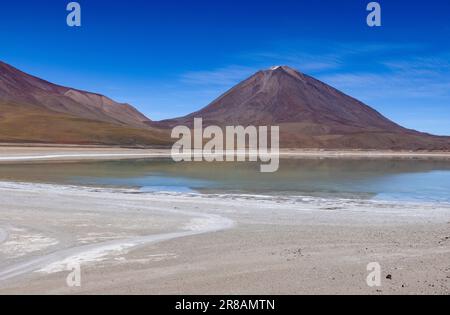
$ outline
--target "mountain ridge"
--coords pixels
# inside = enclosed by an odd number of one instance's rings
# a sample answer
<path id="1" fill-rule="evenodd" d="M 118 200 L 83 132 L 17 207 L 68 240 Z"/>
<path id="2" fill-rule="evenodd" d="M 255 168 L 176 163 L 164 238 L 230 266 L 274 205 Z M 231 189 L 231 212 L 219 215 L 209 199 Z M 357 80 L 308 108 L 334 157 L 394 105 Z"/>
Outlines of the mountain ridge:
<path id="1" fill-rule="evenodd" d="M 5 63 L 0 61 L 0 142 L 11 143 L 43 143 L 76 144 L 125 145 L 130 146 L 153 145 L 170 145 L 170 140 L 166 131 L 153 128 L 144 123 L 151 121 L 131 105 L 118 103 L 101 94 L 89 92 L 73 88 L 61 86 L 28 74 Z"/>
<path id="2" fill-rule="evenodd" d="M 9 142 L 126 145 L 160 145 L 169 146 L 176 140 L 170 139 L 170 128 L 180 125 L 192 127 L 194 118 L 203 118 L 204 126 L 213 125 L 225 126 L 230 125 L 280 125 L 280 143 L 282 148 L 335 149 L 430 150 L 450 150 L 450 137 L 432 135 L 405 128 L 390 120 L 369 106 L 350 96 L 312 77 L 286 66 L 278 66 L 259 71 L 230 89 L 204 108 L 185 116 L 163 121 L 152 121 L 131 105 L 118 103 L 101 94 L 58 85 L 28 74 L 0 61 L 0 142 Z"/>
<path id="3" fill-rule="evenodd" d="M 0 99 L 3 101 L 26 104 L 38 106 L 54 111 L 77 116 L 77 117 L 137 127 L 144 127 L 146 122 L 151 121 L 146 116 L 142 114 L 129 104 L 118 103 L 103 95 L 55 84 L 24 72 L 5 63 L 0 60 Z"/>

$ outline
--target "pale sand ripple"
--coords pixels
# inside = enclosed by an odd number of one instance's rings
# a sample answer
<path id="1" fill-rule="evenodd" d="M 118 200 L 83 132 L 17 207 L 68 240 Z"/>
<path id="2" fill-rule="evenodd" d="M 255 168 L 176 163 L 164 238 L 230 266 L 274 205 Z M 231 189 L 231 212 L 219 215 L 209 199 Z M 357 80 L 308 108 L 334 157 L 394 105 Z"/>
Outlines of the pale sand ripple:
<path id="1" fill-rule="evenodd" d="M 58 240 L 54 239 L 38 233 L 13 233 L 9 235 L 8 240 L 1 242 L 1 231 L 0 234 L 0 253 L 4 254 L 11 258 L 16 258 L 24 256 L 28 254 L 40 251 L 49 247 L 57 245 L 59 243 Z"/>
<path id="2" fill-rule="evenodd" d="M 0 244 L 4 243 L 8 238 L 9 236 L 9 234 L 6 229 L 0 228 Z"/>
<path id="3" fill-rule="evenodd" d="M 75 264 L 85 264 L 103 261 L 107 256 L 122 254 L 132 249 L 153 243 L 179 238 L 213 232 L 231 228 L 234 224 L 232 220 L 213 214 L 198 213 L 191 211 L 184 211 L 170 210 L 171 213 L 178 213 L 194 217 L 190 222 L 181 227 L 179 231 L 168 233 L 135 237 L 125 239 L 103 242 L 60 250 L 52 253 L 16 263 L 0 270 L 0 281 L 8 280 L 27 273 L 36 271 L 46 273 L 60 272 L 66 270 L 68 266 Z M 37 251 L 49 246 L 56 244 L 57 242 L 39 235 L 31 239 L 27 235 L 11 242 L 11 244 L 5 243 L 0 247 L 0 250 L 7 254 L 11 254 L 10 250 L 19 251 L 23 255 L 32 252 Z M 56 186 L 48 185 L 43 186 L 56 188 Z M 12 188 L 11 185 L 2 185 L 6 187 Z M 15 258 L 15 255 L 10 255 L 10 258 Z M 19 183 L 12 186 L 16 188 Z M 33 186 L 27 185 L 28 189 Z M 36 187 L 44 187 L 40 185 Z M 77 189 L 73 187 L 71 189 Z"/>

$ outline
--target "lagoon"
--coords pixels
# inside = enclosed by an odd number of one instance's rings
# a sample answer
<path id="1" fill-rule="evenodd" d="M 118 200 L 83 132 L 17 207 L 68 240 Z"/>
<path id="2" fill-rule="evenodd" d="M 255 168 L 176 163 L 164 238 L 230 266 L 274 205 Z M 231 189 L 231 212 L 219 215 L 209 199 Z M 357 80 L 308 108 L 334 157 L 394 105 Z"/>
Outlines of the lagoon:
<path id="1" fill-rule="evenodd" d="M 158 192 L 163 191 L 185 193 L 218 194 L 244 194 L 278 196 L 309 196 L 329 198 L 370 199 L 383 200 L 440 202 L 450 202 L 450 161 L 435 159 L 374 159 L 296 158 L 298 159 L 280 159 L 280 169 L 275 173 L 265 174 L 260 172 L 258 163 L 217 162 L 213 163 L 203 162 L 188 162 L 176 163 L 169 159 L 147 159 L 116 161 L 79 162 L 67 163 L 37 163 L 0 165 L 0 181 L 30 182 L 120 188 L 135 188 L 142 192 Z"/>

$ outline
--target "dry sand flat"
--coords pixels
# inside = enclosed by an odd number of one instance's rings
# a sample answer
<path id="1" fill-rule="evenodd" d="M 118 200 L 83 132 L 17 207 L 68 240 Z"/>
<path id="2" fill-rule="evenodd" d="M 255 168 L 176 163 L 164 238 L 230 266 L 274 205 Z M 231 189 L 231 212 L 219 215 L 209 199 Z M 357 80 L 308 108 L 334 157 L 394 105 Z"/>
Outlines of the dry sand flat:
<path id="1" fill-rule="evenodd" d="M 170 157 L 170 150 L 166 149 L 132 149 L 108 147 L 94 147 L 72 146 L 62 146 L 58 147 L 52 146 L 0 146 L 0 163 L 21 162 L 44 161 L 72 161 L 95 160 L 109 160 L 130 159 L 143 158 L 166 157 Z"/>
<path id="2" fill-rule="evenodd" d="M 2 239 L 0 246 L 0 294 L 33 293 L 92 294 L 96 293 L 203 294 L 221 293 L 228 294 L 288 294 L 341 293 L 360 294 L 421 293 L 450 294 L 450 205 L 392 203 L 350 200 L 329 200 L 313 198 L 284 198 L 241 196 L 208 196 L 165 194 L 137 194 L 132 191 L 113 191 L 102 189 L 87 189 L 64 186 L 0 183 L 0 228 Z M 69 272 L 64 270 L 64 265 L 71 261 L 82 262 L 82 287 L 68 289 L 65 280 Z M 370 289 L 366 284 L 367 264 L 374 261 L 381 263 L 383 274 L 382 287 Z M 389 273 L 393 280 L 385 279 Z"/>
<path id="3" fill-rule="evenodd" d="M 171 157 L 171 149 L 139 149 L 112 147 L 78 146 L 54 146 L 50 145 L 46 146 L 38 145 L 39 146 L 24 145 L 20 146 L 0 145 L 0 163 L 23 162 L 56 161 L 75 161 L 98 160 L 114 160 L 144 158 L 152 158 Z M 353 150 L 315 150 L 293 149 L 280 149 L 280 158 L 315 158 L 319 157 L 328 158 L 437 158 L 450 159 L 450 152 L 438 151 L 375 151 Z"/>

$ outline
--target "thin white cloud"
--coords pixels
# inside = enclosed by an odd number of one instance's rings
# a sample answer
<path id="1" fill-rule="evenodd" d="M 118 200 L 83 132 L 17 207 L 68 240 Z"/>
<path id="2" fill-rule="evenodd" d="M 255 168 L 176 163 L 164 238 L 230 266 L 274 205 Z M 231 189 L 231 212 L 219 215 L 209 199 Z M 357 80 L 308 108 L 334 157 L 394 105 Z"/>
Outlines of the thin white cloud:
<path id="1" fill-rule="evenodd" d="M 248 77 L 259 70 L 267 68 L 276 65 L 288 65 L 302 72 L 314 75 L 318 75 L 324 73 L 342 73 L 357 56 L 362 57 L 372 54 L 382 55 L 384 53 L 391 53 L 395 51 L 409 50 L 420 46 L 413 43 L 364 43 L 360 42 L 340 43 L 331 42 L 327 43 L 319 42 L 299 42 L 282 45 L 285 47 L 298 47 L 276 51 L 276 47 L 281 44 L 273 45 L 272 50 L 257 52 L 253 52 L 240 54 L 242 64 L 250 61 L 252 65 L 258 65 L 252 67 L 241 65 L 238 63 L 217 69 L 193 71 L 185 73 L 180 76 L 181 83 L 191 85 L 217 87 L 230 87 Z M 302 47 L 310 52 L 306 53 L 302 51 Z M 388 67 L 393 66 L 387 63 L 384 66 Z"/>
<path id="2" fill-rule="evenodd" d="M 227 67 L 217 69 L 208 71 L 194 71 L 185 73 L 181 75 L 181 82 L 189 85 L 210 86 L 220 87 L 227 86 L 232 86 L 237 83 L 248 77 L 257 71 L 258 69 L 248 67 L 232 65 Z"/>
<path id="3" fill-rule="evenodd" d="M 366 72 L 341 72 L 328 74 L 318 77 L 327 83 L 340 89 L 354 92 L 356 96 L 362 95 L 366 98 L 372 98 L 393 97 L 407 99 L 419 97 L 445 97 L 450 98 L 450 62 L 448 61 L 447 54 L 438 54 L 440 55 L 422 56 L 406 56 L 400 60 L 390 59 L 386 61 L 381 60 L 377 62 L 386 67 L 385 71 L 379 71 L 370 73 Z"/>
<path id="4" fill-rule="evenodd" d="M 450 80 L 441 81 L 442 76 L 427 77 L 417 76 L 417 73 L 405 72 L 400 73 L 371 74 L 367 73 L 344 73 L 321 76 L 318 78 L 326 83 L 355 96 L 365 100 L 372 99 L 388 98 L 404 99 L 434 97 L 450 97 Z"/>
<path id="5" fill-rule="evenodd" d="M 436 73 L 444 73 L 448 74 L 450 70 L 450 53 L 445 53 L 432 56 L 417 56 L 404 60 L 388 60 L 381 63 L 385 64 L 388 67 L 393 70 L 402 71 L 416 71 L 419 73 L 427 74 Z"/>
<path id="6" fill-rule="evenodd" d="M 342 64 L 342 62 L 339 55 L 335 54 L 322 54 L 324 55 L 308 54 L 299 52 L 283 53 L 262 52 L 258 53 L 254 53 L 252 57 L 253 58 L 259 61 L 267 66 L 272 65 L 287 65 L 303 72 L 311 72 L 333 70 L 339 69 Z"/>

